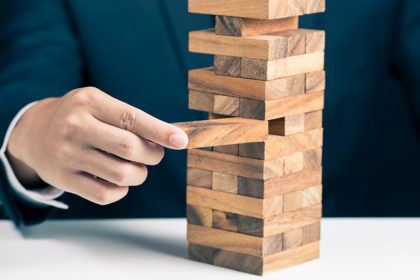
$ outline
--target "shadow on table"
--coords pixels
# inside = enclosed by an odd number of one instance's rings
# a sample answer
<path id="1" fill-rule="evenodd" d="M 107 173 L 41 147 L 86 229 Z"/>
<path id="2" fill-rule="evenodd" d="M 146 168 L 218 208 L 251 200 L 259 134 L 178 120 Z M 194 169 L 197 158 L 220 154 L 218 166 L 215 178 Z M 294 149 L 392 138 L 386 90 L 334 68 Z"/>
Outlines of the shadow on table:
<path id="1" fill-rule="evenodd" d="M 151 235 L 151 233 L 143 232 L 137 228 L 119 227 L 114 224 L 101 223 L 97 220 L 95 223 L 83 222 L 77 222 L 77 226 L 71 222 L 61 223 L 50 223 L 27 228 L 22 232 L 24 237 L 28 239 L 65 241 L 64 242 L 76 244 L 82 246 L 87 250 L 94 251 L 91 253 L 116 253 L 120 252 L 125 253 L 132 251 L 138 252 L 139 249 L 145 249 L 181 258 L 187 259 L 187 245 L 184 238 Z"/>

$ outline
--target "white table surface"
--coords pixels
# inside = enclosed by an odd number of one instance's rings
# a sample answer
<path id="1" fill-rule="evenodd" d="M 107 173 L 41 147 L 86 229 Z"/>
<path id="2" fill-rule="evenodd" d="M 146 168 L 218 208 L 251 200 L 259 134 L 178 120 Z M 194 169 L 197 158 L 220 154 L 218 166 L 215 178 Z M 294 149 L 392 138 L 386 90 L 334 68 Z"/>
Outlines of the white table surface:
<path id="1" fill-rule="evenodd" d="M 209 279 L 216 280 L 239 279 L 261 279 L 260 277 L 187 260 L 186 223 L 184 219 L 142 219 L 144 220 L 68 221 L 51 221 L 31 228 L 23 235 L 16 231 L 8 221 L 0 221 L 0 279 L 159 279 Z M 324 219 L 322 226 L 321 259 L 303 265 L 267 275 L 263 279 L 320 279 L 324 280 L 359 279 L 420 279 L 420 219 Z"/>

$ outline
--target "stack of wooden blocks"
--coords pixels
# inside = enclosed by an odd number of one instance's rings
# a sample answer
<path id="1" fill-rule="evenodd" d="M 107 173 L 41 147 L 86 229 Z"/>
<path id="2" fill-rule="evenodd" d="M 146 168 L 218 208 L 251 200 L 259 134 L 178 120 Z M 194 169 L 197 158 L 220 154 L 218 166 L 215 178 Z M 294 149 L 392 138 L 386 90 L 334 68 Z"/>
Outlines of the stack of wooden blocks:
<path id="1" fill-rule="evenodd" d="M 177 124 L 189 134 L 187 206 L 189 257 L 194 260 L 258 275 L 311 260 L 319 257 L 320 223 L 322 212 L 322 112 L 324 105 L 325 78 L 324 65 L 325 31 L 298 29 L 298 16 L 325 11 L 325 0 L 189 0 L 189 12 L 216 15 L 216 25 L 214 29 L 190 32 L 189 51 L 215 55 L 214 67 L 189 71 L 189 108 L 209 112 L 209 120 L 205 121 Z"/>

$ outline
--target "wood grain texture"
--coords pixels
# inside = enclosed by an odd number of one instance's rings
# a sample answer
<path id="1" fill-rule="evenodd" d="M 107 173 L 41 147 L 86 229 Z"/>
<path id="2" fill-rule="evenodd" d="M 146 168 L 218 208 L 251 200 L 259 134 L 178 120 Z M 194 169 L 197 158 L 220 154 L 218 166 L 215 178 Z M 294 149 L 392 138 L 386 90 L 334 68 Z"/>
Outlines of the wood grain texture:
<path id="1" fill-rule="evenodd" d="M 283 196 L 279 196 L 268 199 L 261 199 L 222 192 L 189 186 L 187 188 L 187 203 L 192 205 L 199 206 L 206 208 L 211 208 L 215 210 L 252 217 L 257 218 L 261 218 L 278 215 L 283 212 Z"/>
<path id="2" fill-rule="evenodd" d="M 277 59 L 267 60 L 243 57 L 241 60 L 241 77 L 250 79 L 263 80 L 272 80 L 292 76 L 312 72 L 324 70 L 324 52 L 312 52 L 314 53 L 309 53 Z"/>
<path id="3" fill-rule="evenodd" d="M 233 36 L 238 37 L 252 36 L 257 35 L 274 33 L 283 31 L 287 30 L 291 30 L 298 29 L 298 17 L 290 17 L 282 19 L 270 20 L 262 20 L 247 18 L 243 18 L 224 16 L 216 16 L 215 31 L 217 35 Z"/>
<path id="4" fill-rule="evenodd" d="M 301 191 L 290 192 L 292 193 L 287 193 L 283 195 L 284 203 L 283 213 L 284 212 L 288 212 L 296 210 L 301 209 L 303 204 L 303 191 L 299 190 Z"/>
<path id="5" fill-rule="evenodd" d="M 237 180 L 238 180 L 236 175 L 227 174 L 218 172 L 213 172 L 213 180 L 212 189 L 214 190 L 226 192 L 231 193 L 237 193 L 237 184 L 238 186 Z"/>
<path id="6" fill-rule="evenodd" d="M 267 160 L 260 160 L 219 153 L 212 151 L 207 151 L 194 149 L 188 151 L 188 167 L 203 169 L 234 175 L 248 177 L 250 178 L 263 179 L 278 177 L 283 175 L 283 164 L 284 166 L 283 158 L 278 158 Z"/>
<path id="7" fill-rule="evenodd" d="M 186 213 L 187 221 L 190 225 L 191 224 L 199 225 L 207 227 L 212 227 L 213 221 L 213 210 L 210 208 L 187 204 L 187 208 Z"/>
<path id="8" fill-rule="evenodd" d="M 318 111 L 309 112 L 305 113 L 304 128 L 305 131 L 307 131 L 320 128 L 323 126 L 323 112 L 322 110 L 318 110 Z"/>
<path id="9" fill-rule="evenodd" d="M 321 203 L 313 206 L 300 209 L 284 213 L 264 219 L 264 236 L 268 236 L 275 235 L 289 231 L 319 222 L 322 216 L 322 208 Z"/>
<path id="10" fill-rule="evenodd" d="M 296 153 L 289 155 L 285 156 L 284 159 L 284 164 L 283 173 L 286 174 L 296 173 L 305 169 L 313 169 L 311 168 L 305 168 L 305 163 L 304 152 L 296 152 Z"/>
<path id="11" fill-rule="evenodd" d="M 307 94 L 280 98 L 276 100 L 260 101 L 242 98 L 240 100 L 240 104 L 239 115 L 244 118 L 248 118 L 262 120 L 270 120 L 283 118 L 287 116 L 294 115 L 303 114 L 307 112 L 322 110 L 324 107 L 324 92 L 315 92 Z"/>
<path id="12" fill-rule="evenodd" d="M 251 255 L 259 257 L 264 257 L 275 254 L 282 251 L 283 247 L 282 246 L 283 235 L 279 234 L 266 237 L 259 237 L 233 232 L 189 224 L 187 230 L 187 238 L 188 242 L 214 248 Z"/>
<path id="13" fill-rule="evenodd" d="M 283 249 L 286 250 L 287 250 L 301 246 L 303 244 L 302 240 L 303 236 L 303 233 L 302 228 L 298 228 L 290 231 L 285 232 L 283 235 Z"/>
<path id="14" fill-rule="evenodd" d="M 234 155 L 239 155 L 239 144 L 234 144 L 236 145 L 231 145 L 219 146 L 213 147 L 213 151 L 220 153 L 222 153 Z"/>
<path id="15" fill-rule="evenodd" d="M 318 186 L 310 187 L 303 190 L 302 193 L 302 206 L 305 207 L 310 207 L 314 205 L 321 204 L 322 202 L 322 186 L 320 185 Z"/>
<path id="16" fill-rule="evenodd" d="M 299 114 L 297 115 L 290 115 L 280 119 L 276 119 L 269 121 L 269 134 L 272 135 L 285 136 L 304 132 L 305 128 L 305 114 Z"/>
<path id="17" fill-rule="evenodd" d="M 212 172 L 208 170 L 199 169 L 195 168 L 187 168 L 187 184 L 190 185 L 198 187 L 211 188 L 212 186 Z"/>
<path id="18" fill-rule="evenodd" d="M 216 249 L 215 252 L 213 262 L 214 265 L 235 270 L 247 273 L 258 275 L 262 275 L 263 271 L 263 258 L 245 254 L 218 249 Z"/>
<path id="19" fill-rule="evenodd" d="M 239 116 L 240 107 L 240 102 L 239 98 L 235 97 L 219 95 L 214 95 L 214 107 L 213 112 L 217 114 L 229 116 Z"/>
<path id="20" fill-rule="evenodd" d="M 191 70 L 189 73 L 189 87 L 190 91 L 196 91 L 236 97 L 240 97 L 261 100 L 271 100 L 289 96 L 303 95 L 305 92 L 305 76 L 304 74 L 271 81 L 261 81 L 216 75 L 211 67 L 202 69 Z M 204 99 L 200 102 L 204 104 L 210 103 L 210 107 L 214 106 L 212 102 Z M 209 111 L 205 109 L 200 109 L 201 104 L 197 104 L 194 109 Z M 190 102 L 190 109 L 192 103 L 196 105 L 196 102 Z M 209 107 L 207 104 L 205 108 Z"/>
<path id="21" fill-rule="evenodd" d="M 319 242 L 314 242 L 308 244 L 291 249 L 281 252 L 277 254 L 264 258 L 263 265 L 263 274 L 265 274 L 272 271 L 286 268 L 319 258 Z"/>
<path id="22" fill-rule="evenodd" d="M 322 167 L 322 148 L 318 148 L 316 149 L 310 150 L 303 152 L 303 168 L 307 170 L 310 169 L 315 169 L 320 167 L 321 165 Z"/>
<path id="23" fill-rule="evenodd" d="M 228 118 L 224 119 L 220 119 L 199 121 L 180 123 L 175 123 L 174 125 L 182 129 L 188 135 L 189 139 L 188 148 L 196 148 L 223 145 L 229 145 L 250 142 L 259 142 L 267 139 L 268 133 L 268 124 L 265 122 L 240 118 Z"/>
<path id="24" fill-rule="evenodd" d="M 211 264 L 213 263 L 213 257 L 215 249 L 210 247 L 200 245 L 191 243 L 189 243 L 188 246 L 188 255 L 190 260 L 192 260 L 204 263 Z"/>
<path id="25" fill-rule="evenodd" d="M 188 11 L 191 13 L 218 15 L 260 19 L 276 19 L 313 13 L 317 13 L 325 11 L 325 0 L 228 0 L 188 0 Z"/>
<path id="26" fill-rule="evenodd" d="M 306 83 L 305 90 L 307 92 L 313 92 L 324 91 L 326 87 L 326 76 L 325 71 L 317 71 L 315 72 L 308 73 L 306 74 L 306 78 L 305 85 Z"/>
<path id="27" fill-rule="evenodd" d="M 215 210 L 213 213 L 213 227 L 216 228 L 229 231 L 237 232 L 260 237 L 263 237 L 263 219 L 241 215 L 233 213 L 229 213 Z"/>
<path id="28" fill-rule="evenodd" d="M 239 155 L 243 157 L 258 159 L 274 159 L 283 156 L 315 149 L 321 147 L 323 142 L 323 128 L 310 130 L 303 133 L 286 136 L 278 136 L 270 135 L 264 143 L 257 143 L 239 144 Z"/>
<path id="29" fill-rule="evenodd" d="M 302 243 L 304 244 L 308 244 L 320 240 L 321 235 L 320 228 L 320 222 L 318 222 L 316 223 L 304 226 L 302 230 Z"/>
<path id="30" fill-rule="evenodd" d="M 241 58 L 239 57 L 229 56 L 215 55 L 214 58 L 214 71 L 216 75 L 230 76 L 235 77 L 240 77 L 241 65 Z"/>

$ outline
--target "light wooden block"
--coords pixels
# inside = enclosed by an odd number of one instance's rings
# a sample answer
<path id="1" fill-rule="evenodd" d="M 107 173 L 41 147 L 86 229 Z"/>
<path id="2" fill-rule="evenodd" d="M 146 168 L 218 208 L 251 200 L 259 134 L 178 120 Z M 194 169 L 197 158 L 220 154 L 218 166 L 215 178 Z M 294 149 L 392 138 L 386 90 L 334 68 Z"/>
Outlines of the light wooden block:
<path id="1" fill-rule="evenodd" d="M 189 33 L 189 48 L 190 52 L 225 56 L 242 57 L 241 66 L 241 72 L 244 72 L 243 68 L 244 58 L 260 60 L 276 60 L 292 56 L 302 55 L 306 53 L 323 52 L 325 48 L 325 34 L 323 31 L 304 29 L 289 30 L 268 34 L 243 37 L 237 37 L 217 35 L 213 29 L 206 29 L 208 30 L 193 31 Z M 305 73 L 310 71 L 296 73 L 299 74 Z"/>
<path id="2" fill-rule="evenodd" d="M 280 119 L 276 119 L 269 121 L 269 134 L 272 135 L 285 136 L 304 132 L 305 130 L 305 114 L 299 114 L 297 115 L 290 115 Z"/>
<path id="3" fill-rule="evenodd" d="M 307 131 L 320 128 L 323 126 L 323 112 L 322 110 L 318 110 L 318 111 L 309 112 L 305 113 L 304 128 L 305 131 Z"/>
<path id="4" fill-rule="evenodd" d="M 320 222 L 318 222 L 316 223 L 304 226 L 303 229 L 302 243 L 304 244 L 308 244 L 319 241 L 320 239 Z"/>
<path id="5" fill-rule="evenodd" d="M 298 17 L 291 17 L 282 19 L 270 20 L 260 20 L 256 19 L 235 17 L 223 16 L 216 16 L 216 20 L 215 31 L 217 35 L 233 36 L 238 37 L 242 37 L 274 33 L 283 31 L 288 30 L 298 29 Z"/>
<path id="6" fill-rule="evenodd" d="M 189 204 L 206 208 L 211 208 L 215 210 L 237 214 L 257 218 L 262 218 L 279 215 L 283 212 L 283 196 L 279 196 L 267 199 L 261 199 L 216 191 L 203 188 L 199 188 L 188 186 L 187 189 L 187 204 Z"/>
<path id="7" fill-rule="evenodd" d="M 238 194 L 251 197 L 266 198 L 273 198 L 288 193 L 303 190 L 312 186 L 317 186 L 322 184 L 322 175 L 321 168 L 310 170 L 304 170 L 279 177 L 264 180 L 246 177 L 242 176 L 238 177 Z"/>
<path id="8" fill-rule="evenodd" d="M 241 77 L 250 79 L 263 80 L 272 80 L 316 71 L 320 71 L 324 69 L 324 52 L 317 52 L 313 53 L 309 53 L 277 59 L 267 60 L 243 57 L 241 61 Z"/>
<path id="9" fill-rule="evenodd" d="M 306 74 L 306 78 L 305 85 L 306 83 L 305 90 L 307 92 L 313 92 L 324 91 L 326 87 L 326 76 L 325 71 L 317 71 L 315 72 L 308 73 Z"/>
<path id="10" fill-rule="evenodd" d="M 261 101 L 242 98 L 240 100 L 240 110 L 239 115 L 244 118 L 248 118 L 262 120 L 270 120 L 282 118 L 293 115 L 303 114 L 307 112 L 322 110 L 324 107 L 324 92 L 315 92 L 306 94 L 288 97 L 280 98 L 276 100 Z"/>
<path id="11" fill-rule="evenodd" d="M 188 166 L 193 168 L 206 169 L 217 172 L 258 179 L 265 179 L 283 176 L 283 168 L 284 162 L 283 158 L 278 158 L 267 160 L 261 160 L 236 156 L 232 155 L 219 153 L 212 151 L 208 151 L 196 149 L 188 150 Z"/>
<path id="12" fill-rule="evenodd" d="M 186 214 L 188 223 L 191 224 L 199 225 L 207 227 L 212 227 L 213 223 L 212 218 L 213 220 L 213 210 L 210 208 L 202 207 L 194 205 L 189 205 L 188 203 L 187 208 L 187 212 Z"/>
<path id="13" fill-rule="evenodd" d="M 221 146 L 217 146 L 213 148 L 213 151 L 220 153 L 230 154 L 233 155 L 239 155 L 239 144 L 235 144 L 237 145 L 229 145 Z"/>
<path id="14" fill-rule="evenodd" d="M 269 81 L 263 81 L 246 79 L 224 76 L 216 75 L 211 67 L 202 69 L 191 70 L 189 73 L 189 87 L 190 91 L 194 91 L 233 96 L 259 100 L 273 100 L 283 97 L 301 95 L 305 94 L 305 74 Z M 190 101 L 190 108 L 207 111 L 207 109 L 200 109 L 203 107 L 208 108 L 213 106 L 212 99 L 208 102 L 205 98 L 194 102 Z M 205 104 L 209 103 L 211 105 L 205 105 L 197 104 L 197 102 Z"/>
<path id="15" fill-rule="evenodd" d="M 268 126 L 267 122 L 238 118 L 228 118 L 224 119 L 220 119 L 199 121 L 180 123 L 173 124 L 185 131 L 189 138 L 189 143 L 187 148 L 196 148 L 223 145 L 229 145 L 250 142 L 257 142 L 264 141 L 268 136 Z"/>
<path id="16" fill-rule="evenodd" d="M 216 15 L 230 16 L 259 19 L 276 19 L 313 13 L 319 13 L 325 11 L 325 0 L 227 0 L 188 0 L 188 11 L 191 13 L 207 14 Z"/>
<path id="17" fill-rule="evenodd" d="M 239 155 L 247 158 L 264 159 L 272 159 L 300 152 L 316 149 L 322 146 L 323 140 L 323 128 L 310 130 L 303 133 L 286 136 L 280 136 L 270 135 L 264 143 L 257 143 L 239 144 Z"/>
<path id="18" fill-rule="evenodd" d="M 303 153 L 303 168 L 306 169 L 315 169 L 320 167 L 321 165 L 322 167 L 322 149 L 321 147 L 316 149 L 305 151 Z"/>
<path id="19" fill-rule="evenodd" d="M 293 230 L 285 232 L 283 235 L 283 249 L 286 250 L 298 247 L 302 245 L 303 244 L 302 240 L 303 236 L 303 233 L 302 228 L 298 228 Z"/>
<path id="20" fill-rule="evenodd" d="M 237 193 L 237 180 L 238 180 L 236 175 L 227 174 L 218 172 L 213 172 L 212 189 L 214 190 L 226 192 L 231 193 Z"/>
<path id="21" fill-rule="evenodd" d="M 318 186 L 310 187 L 303 190 L 302 193 L 302 206 L 305 207 L 310 207 L 314 205 L 319 204 L 322 202 L 322 186 L 320 185 Z"/>
<path id="22" fill-rule="evenodd" d="M 212 171 L 194 168 L 187 168 L 187 184 L 190 185 L 198 187 L 211 188 L 212 186 Z"/>
<path id="23" fill-rule="evenodd" d="M 314 169 L 312 168 L 305 168 L 305 163 L 304 152 L 298 152 L 293 154 L 285 156 L 284 159 L 284 164 L 283 173 L 286 174 L 296 173 L 305 169 Z"/>
<path id="24" fill-rule="evenodd" d="M 284 195 L 283 199 L 284 201 L 284 207 L 283 212 L 288 212 L 296 210 L 301 209 L 303 204 L 303 192 L 301 191 L 297 191 L 285 194 Z"/>

